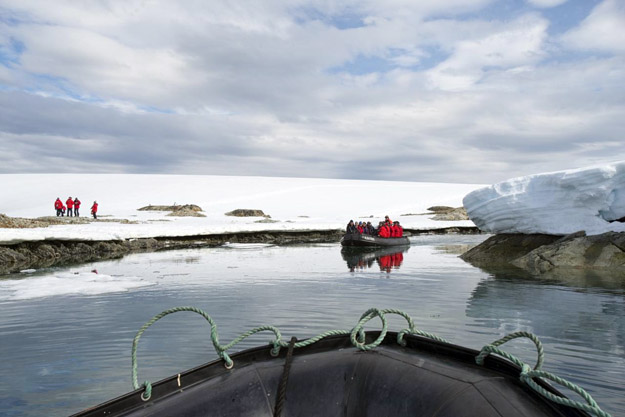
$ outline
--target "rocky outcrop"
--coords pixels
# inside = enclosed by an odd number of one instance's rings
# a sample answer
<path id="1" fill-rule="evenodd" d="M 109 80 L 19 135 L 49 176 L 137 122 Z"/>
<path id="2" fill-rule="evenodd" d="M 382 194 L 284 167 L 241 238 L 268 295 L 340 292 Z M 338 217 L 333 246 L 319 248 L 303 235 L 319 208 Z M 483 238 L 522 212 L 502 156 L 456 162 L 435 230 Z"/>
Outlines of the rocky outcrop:
<path id="1" fill-rule="evenodd" d="M 325 243 L 338 242 L 343 234 L 343 230 L 325 230 L 323 231 L 289 231 L 275 232 L 267 231 L 230 233 L 207 235 L 141 239 L 134 239 L 118 241 L 54 241 L 24 242 L 12 245 L 0 246 L 0 275 L 16 272 L 26 269 L 37 269 L 55 266 L 65 266 L 87 262 L 119 258 L 131 253 L 176 249 L 211 247 L 222 245 L 227 242 L 236 243 L 300 244 L 305 243 Z"/>
<path id="2" fill-rule="evenodd" d="M 180 217 L 206 217 L 205 215 L 200 213 L 202 210 L 199 206 L 192 204 L 187 204 L 183 205 L 173 205 L 169 206 L 161 205 L 150 205 L 137 209 L 139 211 L 170 211 L 171 213 L 167 214 L 167 216 Z"/>
<path id="3" fill-rule="evenodd" d="M 599 235 L 587 236 L 582 232 L 562 238 L 549 245 L 541 246 L 511 262 L 511 264 L 535 274 L 543 273 L 556 268 L 597 269 L 625 270 L 625 233 L 610 232 Z"/>
<path id="4" fill-rule="evenodd" d="M 235 209 L 235 210 L 225 213 L 226 216 L 245 217 L 260 217 L 271 218 L 271 216 L 264 214 L 263 210 L 251 209 Z"/>
<path id="5" fill-rule="evenodd" d="M 91 220 L 87 217 L 60 217 L 52 216 L 42 217 L 34 219 L 14 217 L 11 217 L 4 214 L 0 214 L 0 228 L 34 228 L 47 227 L 51 225 L 70 224 L 82 224 L 89 223 Z"/>
<path id="6" fill-rule="evenodd" d="M 434 208 L 427 209 L 436 213 L 436 215 L 431 220 L 446 221 L 453 221 L 470 220 L 464 207 L 452 208 L 450 207 L 445 210 L 440 210 L 436 211 L 432 209 Z M 439 208 L 438 206 L 435 208 Z"/>
<path id="7" fill-rule="evenodd" d="M 0 274 L 15 272 L 25 269 L 34 269 L 111 259 L 119 258 L 131 252 L 150 251 L 164 247 L 164 244 L 154 239 L 135 239 L 124 241 L 60 241 L 28 242 L 7 246 L 0 246 Z"/>
<path id="8" fill-rule="evenodd" d="M 507 266 L 513 261 L 527 254 L 537 248 L 557 241 L 561 237 L 550 235 L 535 235 L 513 234 L 501 234 L 492 236 L 480 244 L 460 256 L 464 260 L 478 267 L 487 266 Z"/>
<path id="9" fill-rule="evenodd" d="M 202 211 L 201 207 L 193 204 L 179 205 L 150 205 L 137 209 L 139 211 L 174 211 L 183 210 L 198 211 Z"/>
<path id="10" fill-rule="evenodd" d="M 492 237 L 463 254 L 460 258 L 483 269 L 489 269 L 510 266 L 522 269 L 533 275 L 545 275 L 548 271 L 551 275 L 563 276 L 567 270 L 593 270 L 612 271 L 616 274 L 625 275 L 625 233 L 610 232 L 598 235 L 586 236 L 584 232 L 578 232 L 564 237 L 548 235 L 502 234 Z"/>

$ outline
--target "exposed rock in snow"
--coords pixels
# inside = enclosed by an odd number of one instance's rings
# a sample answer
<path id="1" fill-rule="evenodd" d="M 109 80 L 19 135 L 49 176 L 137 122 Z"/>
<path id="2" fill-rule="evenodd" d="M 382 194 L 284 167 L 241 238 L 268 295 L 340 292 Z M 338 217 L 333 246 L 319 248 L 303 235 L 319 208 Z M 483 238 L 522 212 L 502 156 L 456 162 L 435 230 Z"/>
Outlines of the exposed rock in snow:
<path id="1" fill-rule="evenodd" d="M 594 235 L 612 231 L 620 232 L 625 231 L 625 165 L 625 161 L 601 166 L 534 175 L 516 178 L 473 191 L 464 197 L 463 203 L 471 220 L 483 231 L 494 233 L 512 233 L 566 235 L 578 231 L 585 231 L 587 235 Z"/>

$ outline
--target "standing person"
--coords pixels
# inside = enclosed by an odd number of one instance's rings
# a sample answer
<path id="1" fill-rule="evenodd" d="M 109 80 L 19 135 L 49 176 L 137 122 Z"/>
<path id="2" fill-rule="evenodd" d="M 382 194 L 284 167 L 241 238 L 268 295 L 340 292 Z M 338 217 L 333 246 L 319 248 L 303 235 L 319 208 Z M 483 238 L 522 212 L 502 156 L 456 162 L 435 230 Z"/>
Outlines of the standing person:
<path id="1" fill-rule="evenodd" d="M 97 219 L 97 215 L 98 205 L 97 201 L 94 201 L 94 202 L 91 208 L 91 214 L 92 214 L 94 219 Z"/>
<path id="2" fill-rule="evenodd" d="M 80 204 L 81 204 L 80 200 L 76 197 L 74 200 L 73 205 L 74 203 L 74 215 L 75 217 L 79 217 L 79 212 Z"/>
<path id="3" fill-rule="evenodd" d="M 66 200 L 67 208 L 67 215 L 68 217 L 72 217 L 73 215 L 73 210 L 74 202 L 71 196 Z"/>
<path id="4" fill-rule="evenodd" d="M 62 210 L 63 205 L 59 197 L 58 199 L 58 196 L 54 204 L 54 209 L 55 207 L 57 217 L 60 216 L 61 216 Z"/>

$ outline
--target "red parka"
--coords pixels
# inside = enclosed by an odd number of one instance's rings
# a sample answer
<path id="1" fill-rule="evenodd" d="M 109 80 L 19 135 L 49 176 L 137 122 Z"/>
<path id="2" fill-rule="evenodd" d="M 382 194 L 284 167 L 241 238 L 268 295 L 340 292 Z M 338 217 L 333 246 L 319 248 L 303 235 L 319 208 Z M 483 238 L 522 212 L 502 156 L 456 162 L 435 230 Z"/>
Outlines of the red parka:
<path id="1" fill-rule="evenodd" d="M 63 205 L 60 199 L 57 198 L 57 199 L 54 204 L 55 209 L 60 210 L 62 209 Z"/>
<path id="2" fill-rule="evenodd" d="M 80 199 L 79 201 L 77 197 L 74 201 L 74 207 L 77 209 L 79 209 L 81 204 Z"/>
<path id="3" fill-rule="evenodd" d="M 386 224 L 381 227 L 379 232 L 379 236 L 383 238 L 387 238 L 391 236 L 390 232 L 390 228 Z"/>
<path id="4" fill-rule="evenodd" d="M 94 203 L 91 208 L 91 212 L 93 213 L 97 213 L 98 205 L 97 203 Z"/>
<path id="5" fill-rule="evenodd" d="M 71 197 L 69 198 L 68 198 L 66 202 L 67 208 L 72 209 L 74 205 L 74 201 Z"/>

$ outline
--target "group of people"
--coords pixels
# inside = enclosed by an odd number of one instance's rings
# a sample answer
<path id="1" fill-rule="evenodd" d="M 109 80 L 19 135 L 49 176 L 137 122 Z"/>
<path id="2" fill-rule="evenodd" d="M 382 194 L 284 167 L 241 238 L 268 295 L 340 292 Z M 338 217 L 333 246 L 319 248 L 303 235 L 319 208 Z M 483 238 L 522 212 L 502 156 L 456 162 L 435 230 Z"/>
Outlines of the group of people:
<path id="1" fill-rule="evenodd" d="M 65 216 L 67 213 L 67 217 L 80 217 L 80 211 L 81 202 L 76 196 L 73 200 L 71 196 L 66 200 L 65 205 L 58 196 L 54 204 L 54 209 L 55 207 L 57 217 L 60 216 Z M 97 219 L 97 215 L 98 205 L 95 200 L 91 208 L 91 213 L 94 219 Z"/>
<path id="2" fill-rule="evenodd" d="M 398 221 L 392 222 L 387 214 L 384 221 L 380 221 L 377 228 L 374 227 L 371 222 L 361 222 L 356 223 L 352 220 L 350 220 L 346 228 L 346 234 L 364 234 L 386 238 L 403 237 L 403 229 Z"/>

